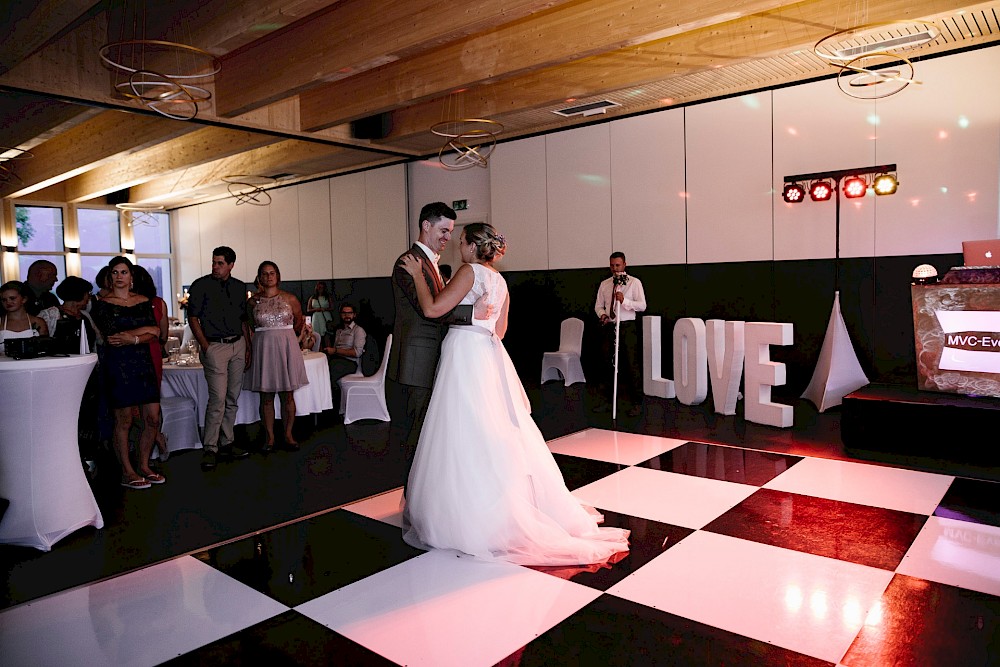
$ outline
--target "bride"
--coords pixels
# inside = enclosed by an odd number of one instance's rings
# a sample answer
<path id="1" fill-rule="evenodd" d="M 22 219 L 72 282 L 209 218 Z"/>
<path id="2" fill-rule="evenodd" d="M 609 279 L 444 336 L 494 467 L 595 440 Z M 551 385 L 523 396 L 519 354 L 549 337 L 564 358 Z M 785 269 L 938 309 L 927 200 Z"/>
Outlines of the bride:
<path id="1" fill-rule="evenodd" d="M 440 317 L 459 304 L 476 304 L 476 314 L 489 313 L 486 319 L 473 318 L 473 326 L 451 326 L 444 339 L 434 387 L 407 484 L 403 525 L 404 540 L 417 547 L 455 549 L 486 560 L 500 560 L 526 565 L 572 565 L 598 563 L 628 549 L 628 530 L 598 527 L 599 516 L 587 511 L 571 494 L 532 417 L 525 391 L 500 340 L 506 331 L 509 300 L 506 282 L 492 264 L 506 250 L 503 238 L 490 224 L 474 223 L 466 226 L 459 241 L 463 264 L 442 292 L 433 298 L 424 280 L 415 280 L 419 304 L 426 318 Z M 400 263 L 412 275 L 419 278 L 422 264 L 409 254 Z"/>

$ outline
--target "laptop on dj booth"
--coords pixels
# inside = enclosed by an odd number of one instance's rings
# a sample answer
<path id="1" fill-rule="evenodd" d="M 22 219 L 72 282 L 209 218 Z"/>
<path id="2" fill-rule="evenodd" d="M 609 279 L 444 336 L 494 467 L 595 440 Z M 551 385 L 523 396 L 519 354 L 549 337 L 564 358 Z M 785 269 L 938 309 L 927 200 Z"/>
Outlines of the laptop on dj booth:
<path id="1" fill-rule="evenodd" d="M 1000 239 L 992 239 L 988 240 L 966 241 L 962 243 L 963 248 L 964 266 L 971 267 L 1000 266 Z"/>

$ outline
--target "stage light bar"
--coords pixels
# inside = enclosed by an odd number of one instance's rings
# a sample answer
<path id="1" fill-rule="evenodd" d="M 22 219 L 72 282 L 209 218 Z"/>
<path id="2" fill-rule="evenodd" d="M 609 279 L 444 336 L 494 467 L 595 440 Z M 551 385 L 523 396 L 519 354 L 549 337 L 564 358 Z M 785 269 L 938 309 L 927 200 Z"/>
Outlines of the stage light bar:
<path id="1" fill-rule="evenodd" d="M 846 198 L 858 198 L 862 197 L 867 193 L 868 185 L 864 178 L 860 176 L 850 176 L 843 181 L 843 193 Z"/>
<path id="2" fill-rule="evenodd" d="M 787 183 L 784 187 L 782 195 L 783 200 L 788 203 L 799 203 L 803 201 L 805 197 L 805 190 L 803 186 L 797 183 Z"/>
<path id="3" fill-rule="evenodd" d="M 833 186 L 830 181 L 824 180 L 820 180 L 813 183 L 810 188 L 810 196 L 813 201 L 826 201 L 830 199 L 833 194 Z"/>
<path id="4" fill-rule="evenodd" d="M 876 195 L 890 195 L 896 193 L 898 186 L 898 182 L 894 175 L 885 173 L 877 175 L 872 183 L 872 187 Z"/>

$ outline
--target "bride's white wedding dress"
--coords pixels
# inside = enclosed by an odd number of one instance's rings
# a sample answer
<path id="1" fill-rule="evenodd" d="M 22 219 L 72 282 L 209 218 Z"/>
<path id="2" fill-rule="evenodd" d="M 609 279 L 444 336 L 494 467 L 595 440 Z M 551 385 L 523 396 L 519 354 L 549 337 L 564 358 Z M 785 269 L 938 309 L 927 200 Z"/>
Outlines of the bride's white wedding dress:
<path id="1" fill-rule="evenodd" d="M 403 528 L 405 541 L 417 547 L 455 549 L 480 558 L 529 565 L 571 565 L 597 563 L 628 549 L 628 530 L 598 526 L 597 519 L 570 494 L 555 461 L 530 415 L 530 405 L 506 350 L 493 332 L 508 291 L 502 275 L 482 265 L 472 264 L 476 281 L 462 304 L 484 299 L 493 306 L 490 320 L 474 320 L 474 326 L 451 326 L 444 339 L 434 387 L 407 484 Z"/>

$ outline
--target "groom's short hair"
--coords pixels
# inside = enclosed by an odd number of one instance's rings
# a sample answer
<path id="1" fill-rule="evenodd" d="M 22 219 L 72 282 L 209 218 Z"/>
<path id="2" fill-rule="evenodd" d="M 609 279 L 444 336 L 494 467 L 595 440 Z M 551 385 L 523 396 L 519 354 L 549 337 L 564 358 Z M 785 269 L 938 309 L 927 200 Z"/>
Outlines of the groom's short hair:
<path id="1" fill-rule="evenodd" d="M 433 202 L 423 206 L 420 212 L 418 223 L 421 223 L 426 220 L 433 225 L 446 218 L 453 221 L 457 219 L 457 214 L 451 207 L 442 202 Z"/>

